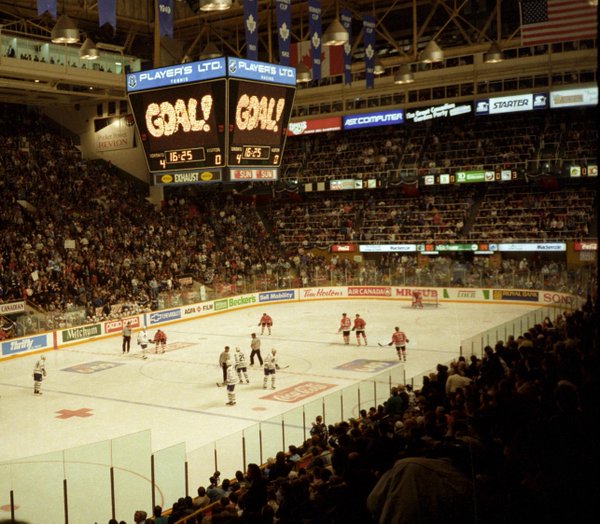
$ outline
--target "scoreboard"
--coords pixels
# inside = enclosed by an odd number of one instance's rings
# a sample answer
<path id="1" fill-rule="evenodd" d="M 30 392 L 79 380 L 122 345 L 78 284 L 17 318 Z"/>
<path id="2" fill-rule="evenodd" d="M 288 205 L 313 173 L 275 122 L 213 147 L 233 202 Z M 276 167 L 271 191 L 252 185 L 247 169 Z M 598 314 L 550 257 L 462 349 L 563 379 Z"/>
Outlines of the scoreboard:
<path id="1" fill-rule="evenodd" d="M 127 75 L 127 91 L 132 110 L 149 169 L 157 183 L 184 183 L 222 180 L 229 168 L 258 168 L 244 171 L 249 174 L 270 171 L 271 177 L 257 176 L 256 180 L 275 179 L 282 160 L 288 125 L 296 89 L 295 68 L 235 58 L 222 57 L 214 59 L 171 66 Z M 239 177 L 232 176 L 231 180 L 243 180 Z"/>

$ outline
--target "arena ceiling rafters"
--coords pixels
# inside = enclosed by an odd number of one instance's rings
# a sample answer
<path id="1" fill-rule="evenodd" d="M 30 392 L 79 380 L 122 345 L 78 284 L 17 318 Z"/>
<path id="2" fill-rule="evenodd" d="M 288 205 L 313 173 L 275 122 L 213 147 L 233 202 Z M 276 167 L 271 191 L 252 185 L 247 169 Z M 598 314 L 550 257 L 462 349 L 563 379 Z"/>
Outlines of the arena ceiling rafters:
<path id="1" fill-rule="evenodd" d="M 322 0 L 322 22 L 324 30 L 336 16 L 339 8 L 349 8 L 355 20 L 353 30 L 353 48 L 358 51 L 361 47 L 361 23 L 364 15 L 373 15 L 377 21 L 377 47 L 381 55 L 395 54 L 411 56 L 414 36 L 422 46 L 434 35 L 442 45 L 449 47 L 466 46 L 484 43 L 498 38 L 498 29 L 502 39 L 514 38 L 519 29 L 518 0 Z M 152 0 L 117 0 L 117 27 L 115 32 L 111 27 L 98 27 L 98 2 L 91 0 L 66 0 L 58 3 L 58 14 L 67 13 L 78 25 L 81 31 L 97 41 L 123 46 L 124 52 L 152 61 L 154 31 L 154 4 Z M 227 54 L 243 56 L 245 49 L 241 1 L 234 0 L 232 9 L 222 12 L 205 12 L 198 10 L 198 0 L 175 0 L 174 37 L 184 54 L 178 58 L 197 56 L 208 41 L 212 41 Z M 2 0 L 0 4 L 0 23 L 4 32 L 8 31 L 35 35 L 48 38 L 54 22 L 50 16 L 37 16 L 37 0 L 17 0 L 9 2 Z M 258 0 L 259 59 L 276 61 L 277 52 L 274 34 L 274 0 Z M 292 42 L 306 40 L 308 31 L 307 0 L 292 0 Z"/>
<path id="2" fill-rule="evenodd" d="M 446 57 L 485 52 L 493 41 L 500 41 L 505 48 L 518 46 L 520 41 L 519 0 L 321 0 L 323 31 L 344 7 L 349 9 L 353 17 L 352 37 L 353 71 L 361 72 L 364 67 L 362 21 L 365 14 L 376 18 L 376 52 L 388 75 L 402 64 L 417 62 L 419 53 L 433 37 L 443 49 Z M 195 60 L 210 41 L 224 54 L 231 56 L 246 56 L 242 0 L 234 0 L 232 9 L 221 12 L 204 12 L 199 9 L 199 0 L 174 0 L 174 38 L 157 40 L 155 36 L 155 0 L 116 0 L 117 27 L 98 27 L 98 0 L 57 0 L 58 15 L 65 13 L 75 21 L 81 33 L 81 43 L 87 35 L 98 43 L 102 43 L 141 59 L 145 68 L 174 64 L 187 60 Z M 32 103 L 50 103 L 55 102 L 78 103 L 93 100 L 123 98 L 124 92 L 103 85 L 95 92 L 77 84 L 62 83 L 60 78 L 43 86 L 32 86 L 19 82 L 18 71 L 6 74 L 0 61 L 0 100 L 19 101 L 23 87 L 32 93 Z M 0 34 L 20 35 L 49 41 L 51 30 L 56 21 L 47 14 L 38 17 L 36 0 L 0 0 Z M 257 0 L 258 8 L 259 60 L 278 63 L 274 0 Z M 308 39 L 308 0 L 291 0 L 291 43 L 300 42 Z M 315 91 L 312 83 L 302 92 Z"/>

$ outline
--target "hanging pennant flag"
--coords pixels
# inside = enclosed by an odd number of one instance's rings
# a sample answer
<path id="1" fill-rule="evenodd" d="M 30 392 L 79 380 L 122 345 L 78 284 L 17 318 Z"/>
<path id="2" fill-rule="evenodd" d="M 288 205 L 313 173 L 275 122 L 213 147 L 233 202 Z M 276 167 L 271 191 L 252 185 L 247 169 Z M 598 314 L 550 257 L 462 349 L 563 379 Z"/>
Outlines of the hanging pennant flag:
<path id="1" fill-rule="evenodd" d="M 352 16 L 350 10 L 346 8 L 342 8 L 340 11 L 340 20 L 342 25 L 347 31 L 349 36 L 348 41 L 343 45 L 344 55 L 344 85 L 350 85 L 352 80 L 351 70 L 352 54 Z"/>
<path id="2" fill-rule="evenodd" d="M 98 4 L 99 26 L 101 27 L 106 24 L 108 24 L 114 29 L 116 29 L 116 0 L 98 0 Z"/>
<path id="3" fill-rule="evenodd" d="M 166 36 L 172 39 L 173 37 L 173 0 L 158 0 L 158 11 L 159 33 L 160 37 Z"/>
<path id="4" fill-rule="evenodd" d="M 288 66 L 290 62 L 290 46 L 291 4 L 291 0 L 276 0 L 276 19 L 278 36 L 279 58 L 280 64 Z"/>
<path id="5" fill-rule="evenodd" d="M 250 60 L 258 60 L 258 42 L 257 19 L 257 0 L 243 0 L 244 22 L 246 41 L 246 57 Z"/>
<path id="6" fill-rule="evenodd" d="M 366 15 L 363 20 L 364 45 L 365 61 L 365 70 L 366 88 L 374 88 L 374 77 L 375 55 L 375 35 L 376 22 L 373 16 Z"/>
<path id="7" fill-rule="evenodd" d="M 57 11 L 56 0 L 37 0 L 38 14 L 40 16 L 47 12 L 54 18 L 57 18 Z"/>
<path id="8" fill-rule="evenodd" d="M 321 78 L 321 34 L 322 30 L 321 23 L 321 4 L 320 0 L 308 0 L 309 22 L 310 41 L 311 47 L 312 71 L 312 79 L 316 80 Z"/>

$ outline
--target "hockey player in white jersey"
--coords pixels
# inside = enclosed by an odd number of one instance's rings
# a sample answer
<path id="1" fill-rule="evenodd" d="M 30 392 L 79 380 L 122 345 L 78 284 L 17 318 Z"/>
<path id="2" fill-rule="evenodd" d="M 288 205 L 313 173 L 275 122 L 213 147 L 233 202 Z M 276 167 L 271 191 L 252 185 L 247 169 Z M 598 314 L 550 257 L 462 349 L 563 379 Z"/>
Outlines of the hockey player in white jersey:
<path id="1" fill-rule="evenodd" d="M 248 384 L 249 380 L 247 370 L 246 356 L 240 347 L 236 347 L 234 356 L 235 360 L 235 367 L 240 384 L 244 382 L 243 378 L 245 378 L 245 383 Z"/>
<path id="2" fill-rule="evenodd" d="M 43 354 L 36 363 L 33 371 L 34 385 L 34 395 L 42 395 L 41 388 L 41 384 L 44 377 L 46 377 L 45 362 L 46 358 Z"/>
<path id="3" fill-rule="evenodd" d="M 279 367 L 276 352 L 277 354 L 277 349 L 273 348 L 270 354 L 267 354 L 264 360 L 264 372 L 263 389 L 266 389 L 267 387 L 269 376 L 271 377 L 271 388 L 275 390 L 275 383 L 276 371 Z"/>
<path id="4" fill-rule="evenodd" d="M 227 363 L 226 382 L 228 401 L 226 405 L 232 406 L 236 404 L 235 386 L 238 382 L 235 370 L 231 360 L 228 360 Z"/>
<path id="5" fill-rule="evenodd" d="M 147 359 L 146 351 L 149 343 L 148 335 L 144 327 L 142 330 L 138 333 L 137 338 L 137 343 L 140 347 L 142 351 L 142 357 L 143 359 Z"/>

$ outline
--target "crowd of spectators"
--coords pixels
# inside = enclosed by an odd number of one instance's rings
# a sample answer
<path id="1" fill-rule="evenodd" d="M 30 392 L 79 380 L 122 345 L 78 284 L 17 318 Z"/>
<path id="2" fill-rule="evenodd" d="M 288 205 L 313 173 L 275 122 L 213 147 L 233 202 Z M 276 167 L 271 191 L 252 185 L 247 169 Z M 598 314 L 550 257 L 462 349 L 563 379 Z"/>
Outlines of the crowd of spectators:
<path id="1" fill-rule="evenodd" d="M 286 161 L 282 174 L 282 180 L 304 183 L 349 178 L 360 179 L 384 179 L 393 176 L 396 171 L 410 170 L 420 175 L 475 170 L 491 170 L 543 171 L 547 165 L 558 170 L 571 164 L 584 166 L 597 163 L 597 142 L 598 136 L 594 110 L 590 108 L 530 112 L 525 120 L 519 113 L 481 117 L 470 114 L 415 123 L 411 122 L 410 127 L 394 126 L 373 129 L 366 132 L 334 132 L 289 137 L 286 147 Z"/>
<path id="2" fill-rule="evenodd" d="M 145 190 L 139 190 L 132 181 L 117 176 L 117 171 L 108 164 L 86 162 L 68 138 L 54 132 L 43 118 L 21 107 L 6 106 L 0 117 L 0 147 L 0 189 L 5 196 L 4 209 L 0 221 L 0 300 L 7 301 L 25 298 L 48 311 L 64 311 L 74 307 L 85 307 L 91 317 L 110 318 L 113 303 L 129 303 L 129 311 L 151 306 L 159 292 L 178 288 L 180 275 L 192 275 L 204 284 L 233 281 L 256 266 L 263 266 L 277 250 L 266 231 L 254 204 L 234 200 L 231 195 L 204 193 L 195 195 L 193 203 L 182 196 L 167 199 L 159 210 L 145 199 Z"/>
<path id="3" fill-rule="evenodd" d="M 259 205 L 254 195 L 190 186 L 168 190 L 160 208 L 146 200 L 147 188 L 139 186 L 108 163 L 85 161 L 71 139 L 32 109 L 6 105 L 0 117 L 0 189 L 5 196 L 3 212 L 0 218 L 0 301 L 27 300 L 48 314 L 46 323 L 37 329 L 51 329 L 68 325 L 67 314 L 73 310 L 83 311 L 83 320 L 95 321 L 155 308 L 162 293 L 180 293 L 183 281 L 203 284 L 221 294 L 247 289 L 248 281 L 266 288 L 350 282 L 379 283 L 400 276 L 404 283 L 433 283 L 441 279 L 426 280 L 434 263 L 418 263 L 414 254 L 408 260 L 379 256 L 360 264 L 343 258 L 328 258 L 311 251 L 315 246 L 324 250 L 335 243 L 383 243 L 468 242 L 506 238 L 513 241 L 581 239 L 596 233 L 593 224 L 595 189 L 585 183 L 542 192 L 533 184 L 500 193 L 492 187 L 430 189 L 410 198 L 402 188 L 353 192 L 308 193 L 293 200 L 277 192 L 266 207 Z M 400 126 L 392 135 L 381 130 L 346 133 L 344 140 L 333 140 L 333 149 L 340 150 L 337 164 L 351 165 L 358 150 L 383 156 L 398 159 L 408 135 Z M 323 135 L 299 147 L 290 146 L 292 162 L 295 152 L 307 163 L 331 147 Z M 485 280 L 485 272 L 476 270 L 455 280 L 465 283 Z M 445 276 L 452 274 L 461 260 L 446 265 Z M 499 276 L 497 268 L 487 272 Z M 411 131 L 411 141 L 419 133 Z"/>
<path id="4" fill-rule="evenodd" d="M 483 198 L 473 222 L 473 226 L 469 232 L 469 239 L 495 242 L 502 240 L 511 242 L 526 239 L 549 240 L 580 240 L 589 238 L 595 212 L 595 190 L 578 185 L 559 188 L 551 192 L 525 187 L 488 191 Z"/>
<path id="5" fill-rule="evenodd" d="M 400 126 L 389 128 L 376 128 L 367 134 L 360 132 L 334 132 L 290 138 L 287 142 L 285 156 L 284 179 L 293 179 L 300 183 L 328 180 L 351 179 L 361 179 L 383 177 L 391 170 L 396 168 L 408 135 L 405 129 Z"/>
<path id="6" fill-rule="evenodd" d="M 357 195 L 338 193 L 324 197 L 317 193 L 307 193 L 302 203 L 286 201 L 272 208 L 273 232 L 283 249 L 294 251 L 299 248 L 324 247 L 338 243 L 384 244 L 389 243 L 443 243 L 551 241 L 581 240 L 595 236 L 594 216 L 596 191 L 592 182 L 566 180 L 550 191 L 537 184 L 519 185 L 485 186 L 475 189 L 445 187 L 432 189 L 414 197 L 405 196 L 403 188 L 389 189 L 381 193 L 366 191 Z"/>
<path id="7" fill-rule="evenodd" d="M 427 522 L 464 523 L 556 523 L 593 521 L 598 490 L 595 478 L 599 446 L 594 428 L 599 412 L 599 376 L 597 311 L 589 299 L 579 311 L 559 313 L 554 319 L 547 317 L 520 335 L 486 347 L 484 357 L 461 356 L 424 376 L 422 385 L 394 384 L 386 401 L 361 411 L 346 421 L 324 421 L 320 415 L 313 423 L 307 441 L 280 452 L 261 467 L 250 463 L 245 474 L 239 471 L 221 481 L 219 471 L 210 478 L 208 487 L 198 486 L 197 497 L 184 497 L 175 502 L 166 522 L 318 524 L 350 524 Z"/>
<path id="8" fill-rule="evenodd" d="M 595 193 L 589 188 L 580 192 L 568 188 L 545 194 L 517 188 L 507 196 L 493 194 L 427 194 L 412 200 L 389 194 L 361 199 L 338 196 L 299 203 L 272 202 L 272 234 L 253 198 L 187 188 L 169 194 L 160 210 L 146 201 L 145 194 L 108 164 L 85 162 L 69 138 L 57 133 L 33 111 L 5 106 L 0 117 L 0 188 L 6 199 L 0 219 L 0 301 L 26 298 L 51 312 L 77 306 L 87 308 L 90 317 L 110 317 L 113 303 L 128 303 L 141 308 L 151 307 L 159 292 L 178 288 L 180 275 L 190 275 L 208 285 L 230 284 L 264 270 L 296 273 L 303 283 L 320 276 L 377 283 L 447 276 L 449 266 L 455 284 L 468 285 L 473 274 L 482 284 L 500 276 L 507 281 L 519 277 L 526 287 L 570 286 L 563 262 L 542 258 L 535 260 L 502 259 L 500 267 L 491 267 L 487 259 L 430 259 L 424 266 L 408 255 L 388 254 L 361 264 L 349 258 L 319 256 L 304 249 L 310 245 L 370 240 L 380 233 L 392 242 L 415 236 L 425 242 L 424 227 L 440 226 L 452 231 L 447 238 L 463 236 L 472 208 L 479 207 L 482 218 L 507 207 L 533 210 L 540 231 L 563 231 L 553 222 L 562 218 L 568 237 L 588 235 Z M 421 521 L 468 522 L 586 522 L 595 487 L 589 476 L 597 451 L 592 429 L 598 413 L 597 313 L 588 302 L 582 310 L 550 319 L 516 338 L 489 347 L 484 358 L 461 358 L 427 376 L 419 389 L 395 384 L 388 401 L 346 421 L 338 421 L 311 433 L 309 440 L 277 456 L 263 468 L 252 464 L 232 482 L 213 477 L 207 489 L 198 489 L 198 497 L 177 500 L 167 522 L 189 515 L 208 501 L 219 502 L 211 510 L 213 522 L 283 523 L 312 522 L 348 523 L 391 522 Z M 401 137 L 366 155 L 399 155 Z M 419 227 L 402 237 L 404 227 Z M 157 524 L 162 511 L 154 509 Z"/>

